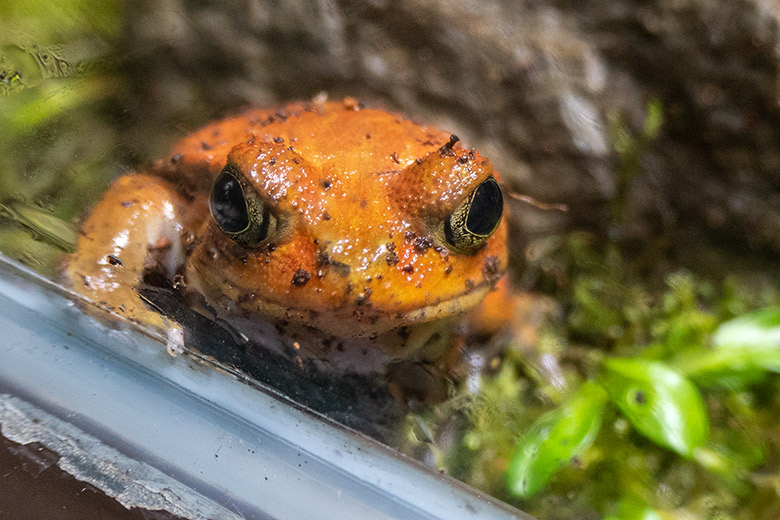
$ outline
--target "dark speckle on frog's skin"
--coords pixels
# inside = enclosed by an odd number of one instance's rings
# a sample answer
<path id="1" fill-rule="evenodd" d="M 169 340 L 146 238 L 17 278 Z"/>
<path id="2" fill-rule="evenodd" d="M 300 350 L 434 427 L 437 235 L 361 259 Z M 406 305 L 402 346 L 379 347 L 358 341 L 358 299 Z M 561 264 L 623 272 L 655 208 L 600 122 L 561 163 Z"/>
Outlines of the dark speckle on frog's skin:
<path id="1" fill-rule="evenodd" d="M 114 254 L 111 254 L 107 255 L 107 260 L 111 265 L 116 266 L 122 267 L 124 265 L 121 259 L 115 255 Z"/>
<path id="2" fill-rule="evenodd" d="M 311 278 L 311 274 L 307 271 L 301 268 L 294 273 L 291 283 L 293 285 L 299 287 L 305 286 Z"/>
<path id="3" fill-rule="evenodd" d="M 432 247 L 433 241 L 430 236 L 419 236 L 414 239 L 414 246 L 416 251 L 420 253 L 425 253 L 428 249 Z"/>
<path id="4" fill-rule="evenodd" d="M 359 306 L 366 305 L 370 304 L 369 300 L 372 293 L 371 287 L 364 287 L 363 291 L 355 298 L 355 304 Z"/>
<path id="5" fill-rule="evenodd" d="M 397 254 L 395 251 L 395 244 L 389 241 L 386 245 L 387 252 L 385 256 L 385 259 L 388 266 L 393 266 L 399 263 L 399 259 Z"/>
<path id="6" fill-rule="evenodd" d="M 500 262 L 497 256 L 487 256 L 484 260 L 482 271 L 484 278 L 488 281 L 492 283 L 496 281 L 501 276 L 500 269 Z"/>

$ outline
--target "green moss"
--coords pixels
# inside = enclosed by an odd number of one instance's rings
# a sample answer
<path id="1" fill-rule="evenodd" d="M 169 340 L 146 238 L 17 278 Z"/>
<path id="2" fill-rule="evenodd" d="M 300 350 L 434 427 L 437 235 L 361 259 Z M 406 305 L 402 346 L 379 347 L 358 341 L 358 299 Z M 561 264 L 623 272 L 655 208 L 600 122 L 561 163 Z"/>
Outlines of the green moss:
<path id="1" fill-rule="evenodd" d="M 778 510 L 778 498 L 768 499 L 768 489 L 780 481 L 777 448 L 780 378 L 772 374 L 775 358 L 747 343 L 738 351 L 751 373 L 732 370 L 725 374 L 714 338 L 733 338 L 735 329 L 744 342 L 753 341 L 762 331 L 744 329 L 754 323 L 772 333 L 780 315 L 752 314 L 732 325 L 730 320 L 751 310 L 780 303 L 776 289 L 753 285 L 749 278 L 734 276 L 718 281 L 707 280 L 684 269 L 648 273 L 637 269 L 614 245 L 605 244 L 588 235 L 578 233 L 560 240 L 549 256 L 557 283 L 554 294 L 564 313 L 541 327 L 536 352 L 510 348 L 497 374 L 482 377 L 478 394 L 469 394 L 467 388 L 450 405 L 461 414 L 459 429 L 444 420 L 454 409 L 439 410 L 424 419 L 432 432 L 447 430 L 448 435 L 432 434 L 417 441 L 436 448 L 442 469 L 541 518 L 576 518 L 590 516 L 665 518 L 686 513 L 691 518 L 711 518 L 713 510 L 723 518 L 744 519 L 763 518 L 765 512 Z M 534 432 L 552 432 L 567 426 L 555 423 L 555 417 L 569 417 L 562 411 L 576 409 L 571 403 L 580 385 L 613 384 L 602 376 L 613 358 L 622 358 L 621 385 L 614 386 L 601 428 L 591 446 L 551 474 L 537 493 L 512 494 L 502 477 L 513 462 L 513 451 Z M 632 403 L 628 414 L 617 402 L 644 386 L 642 402 Z M 557 365 L 565 386 L 556 383 L 541 365 Z M 674 383 L 667 388 L 653 376 L 655 370 Z M 687 372 L 683 360 L 698 360 L 697 371 Z M 713 381 L 737 380 L 740 384 L 724 386 Z M 711 366 L 709 379 L 700 376 Z"/>

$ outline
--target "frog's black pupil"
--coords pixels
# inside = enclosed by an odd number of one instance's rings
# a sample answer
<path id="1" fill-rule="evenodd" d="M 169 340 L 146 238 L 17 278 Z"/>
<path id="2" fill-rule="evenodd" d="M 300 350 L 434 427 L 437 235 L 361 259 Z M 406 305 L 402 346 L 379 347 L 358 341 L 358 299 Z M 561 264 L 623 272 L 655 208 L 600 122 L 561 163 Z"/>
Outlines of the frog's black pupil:
<path id="1" fill-rule="evenodd" d="M 479 185 L 475 190 L 466 222 L 466 227 L 471 233 L 482 236 L 490 234 L 495 228 L 501 218 L 503 209 L 503 199 L 500 187 L 494 179 L 490 178 Z"/>
<path id="2" fill-rule="evenodd" d="M 231 174 L 224 172 L 220 174 L 214 185 L 212 192 L 210 201 L 212 213 L 216 221 L 222 230 L 228 233 L 238 233 L 245 230 L 249 225 L 249 216 L 246 203 L 242 189 L 238 180 Z"/>

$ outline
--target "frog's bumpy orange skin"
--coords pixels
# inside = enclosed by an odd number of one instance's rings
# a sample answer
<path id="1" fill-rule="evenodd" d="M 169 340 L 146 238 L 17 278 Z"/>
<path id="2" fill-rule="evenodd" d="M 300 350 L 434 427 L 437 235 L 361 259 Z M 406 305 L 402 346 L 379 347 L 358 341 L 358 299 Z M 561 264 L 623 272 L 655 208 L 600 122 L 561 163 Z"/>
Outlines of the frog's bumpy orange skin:
<path id="1" fill-rule="evenodd" d="M 383 110 L 359 109 L 353 101 L 290 104 L 279 109 L 253 110 L 209 125 L 178 143 L 168 160 L 154 165 L 146 175 L 127 175 L 116 182 L 84 224 L 76 253 L 70 257 L 66 275 L 74 289 L 139 321 L 161 327 L 161 319 L 145 307 L 132 289 L 150 262 L 165 262 L 164 273 L 183 272 L 189 292 L 200 294 L 219 317 L 250 337 L 278 333 L 280 342 L 318 360 L 326 368 L 338 370 L 381 371 L 390 362 L 416 360 L 436 364 L 457 342 L 450 337 L 465 312 L 479 304 L 506 268 L 506 218 L 480 249 L 467 253 L 456 252 L 443 241 L 443 221 L 481 182 L 494 175 L 491 163 L 474 150 L 463 149 L 448 133 L 422 126 Z M 227 163 L 242 175 L 278 221 L 277 229 L 255 249 L 245 249 L 220 230 L 209 213 L 208 200 L 212 182 Z"/>

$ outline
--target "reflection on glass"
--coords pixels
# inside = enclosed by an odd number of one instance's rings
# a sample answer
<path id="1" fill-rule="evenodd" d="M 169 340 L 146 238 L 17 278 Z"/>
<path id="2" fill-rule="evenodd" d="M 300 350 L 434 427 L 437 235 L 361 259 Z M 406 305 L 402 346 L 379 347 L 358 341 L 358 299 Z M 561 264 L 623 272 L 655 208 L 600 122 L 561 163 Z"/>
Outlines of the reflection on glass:
<path id="1" fill-rule="evenodd" d="M 3 21 L 3 33 L 0 37 L 0 126 L 4 129 L 0 138 L 0 183 L 2 224 L 0 239 L 4 253 L 55 277 L 62 251 L 71 251 L 75 243 L 75 219 L 83 212 L 84 206 L 99 196 L 113 172 L 117 142 L 117 126 L 107 113 L 115 93 L 114 46 L 121 26 L 121 10 L 118 2 L 98 2 L 75 0 L 52 5 L 46 2 L 5 2 L 0 8 L 0 17 Z"/>

